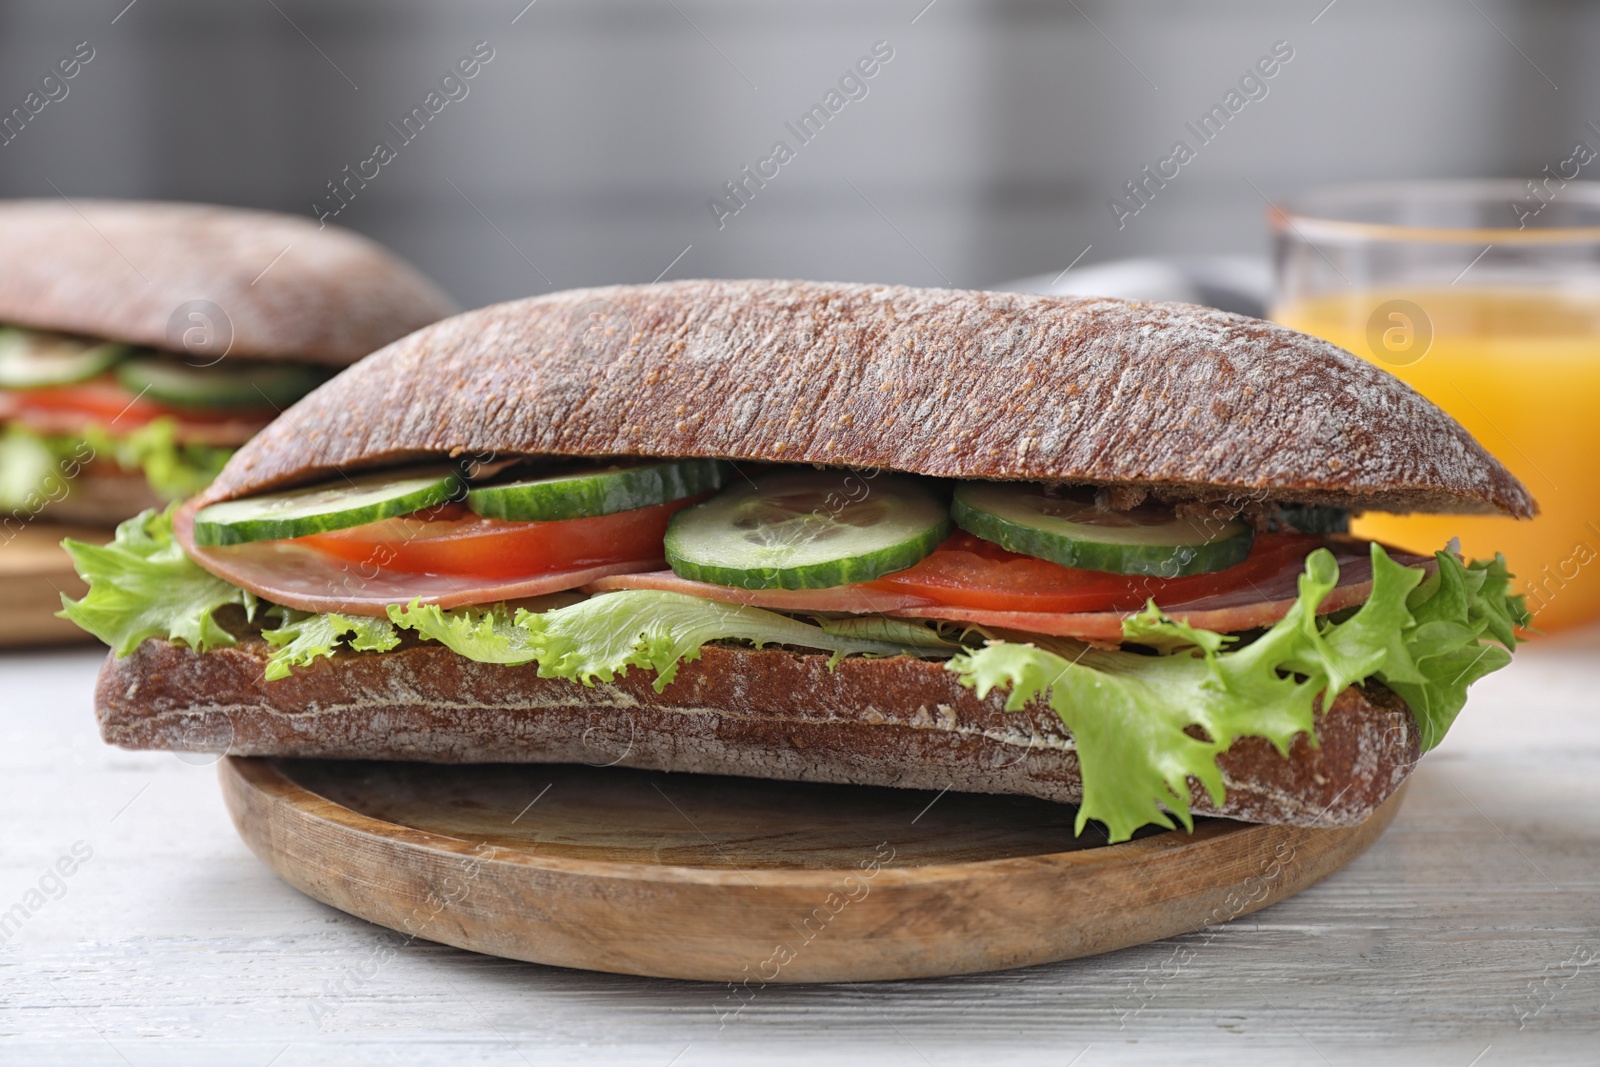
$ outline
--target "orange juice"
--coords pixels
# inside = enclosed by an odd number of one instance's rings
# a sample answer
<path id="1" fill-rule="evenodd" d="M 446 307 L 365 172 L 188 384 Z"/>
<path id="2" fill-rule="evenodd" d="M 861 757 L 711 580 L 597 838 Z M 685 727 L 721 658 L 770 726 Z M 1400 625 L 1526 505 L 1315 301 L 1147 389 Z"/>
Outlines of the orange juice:
<path id="1" fill-rule="evenodd" d="M 1600 296 L 1508 287 L 1504 289 L 1405 289 L 1325 294 L 1276 308 L 1273 319 L 1337 344 L 1393 372 L 1452 415 L 1525 484 L 1540 503 L 1540 515 L 1531 521 L 1492 517 L 1366 515 L 1355 522 L 1355 533 L 1416 551 L 1432 552 L 1459 535 L 1465 556 L 1485 558 L 1504 551 L 1536 615 L 1535 626 L 1547 632 L 1600 618 Z"/>

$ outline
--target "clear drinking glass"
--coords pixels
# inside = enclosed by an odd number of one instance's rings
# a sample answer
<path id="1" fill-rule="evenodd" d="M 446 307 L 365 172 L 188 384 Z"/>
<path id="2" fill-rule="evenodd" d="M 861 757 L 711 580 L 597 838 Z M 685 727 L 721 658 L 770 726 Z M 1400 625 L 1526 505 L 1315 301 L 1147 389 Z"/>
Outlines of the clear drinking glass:
<path id="1" fill-rule="evenodd" d="M 1542 631 L 1565 628 L 1600 618 L 1600 183 L 1569 182 L 1548 169 L 1538 181 L 1455 181 L 1367 184 L 1314 191 L 1274 207 L 1270 214 L 1275 250 L 1275 295 L 1272 319 L 1331 341 L 1395 373 L 1456 418 L 1521 479 L 1538 500 L 1542 512 L 1532 522 L 1493 517 L 1367 515 L 1356 521 L 1357 534 L 1429 553 L 1458 535 L 1469 559 L 1504 551 Z"/>

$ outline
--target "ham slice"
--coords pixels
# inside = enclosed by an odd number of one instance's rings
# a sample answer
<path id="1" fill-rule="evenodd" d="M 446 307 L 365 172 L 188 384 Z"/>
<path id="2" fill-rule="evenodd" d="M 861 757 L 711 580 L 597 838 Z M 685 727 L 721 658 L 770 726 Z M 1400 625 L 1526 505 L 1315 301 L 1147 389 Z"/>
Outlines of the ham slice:
<path id="1" fill-rule="evenodd" d="M 600 592 L 624 589 L 662 589 L 719 601 L 796 612 L 826 612 L 879 613 L 899 617 L 944 620 L 1101 643 L 1121 641 L 1123 620 L 1137 611 L 1054 613 L 986 610 L 948 605 L 913 595 L 886 593 L 855 586 L 813 590 L 744 590 L 681 579 L 668 570 L 607 577 L 586 585 L 585 592 Z M 1286 616 L 1298 595 L 1298 580 L 1304 569 L 1304 558 L 1292 557 L 1274 574 L 1237 590 L 1160 606 L 1171 617 L 1197 627 L 1225 633 L 1271 625 Z M 1320 613 L 1329 613 L 1363 603 L 1371 591 L 1371 563 L 1363 544 L 1329 542 L 1340 566 L 1340 583 L 1319 606 Z M 1431 566 L 1431 558 L 1390 550 L 1391 559 L 1408 566 Z"/>
<path id="2" fill-rule="evenodd" d="M 653 570 L 646 573 L 634 573 L 602 578 L 585 585 L 585 591 L 594 593 L 633 589 L 643 589 L 677 592 L 721 602 L 795 612 L 844 612 L 858 614 L 884 614 L 938 604 L 934 600 L 909 594 L 880 591 L 857 585 L 850 585 L 821 589 L 792 590 L 784 589 L 749 590 L 700 582 L 680 577 L 670 570 Z"/>
<path id="3" fill-rule="evenodd" d="M 571 571 L 534 573 L 518 578 L 477 578 L 443 574 L 399 572 L 338 559 L 291 541 L 269 541 L 222 547 L 198 547 L 193 536 L 195 502 L 188 503 L 174 515 L 174 535 L 187 555 L 207 571 L 272 603 L 305 611 L 383 617 L 389 604 L 408 604 L 413 598 L 445 608 L 484 604 L 533 597 L 577 588 L 610 575 L 660 567 L 660 560 L 601 565 Z"/>

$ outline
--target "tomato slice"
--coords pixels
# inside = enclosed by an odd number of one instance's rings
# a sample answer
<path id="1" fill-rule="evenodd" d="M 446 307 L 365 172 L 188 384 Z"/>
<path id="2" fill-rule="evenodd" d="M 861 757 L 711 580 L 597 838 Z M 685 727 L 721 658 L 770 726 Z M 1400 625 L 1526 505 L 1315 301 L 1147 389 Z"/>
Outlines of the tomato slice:
<path id="1" fill-rule="evenodd" d="M 492 578 L 517 578 L 610 563 L 663 560 L 662 542 L 669 519 L 677 511 L 704 498 L 707 494 L 596 517 L 540 522 L 515 522 L 477 516 L 458 503 L 343 530 L 297 538 L 293 541 L 335 557 L 396 571 Z"/>
<path id="2" fill-rule="evenodd" d="M 987 610 L 1056 613 L 1139 609 L 1152 597 L 1160 604 L 1174 604 L 1244 587 L 1279 570 L 1287 557 L 1308 555 L 1323 539 L 1303 534 L 1259 534 L 1248 559 L 1223 571 L 1170 579 L 1076 569 L 1013 552 L 960 530 L 915 566 L 866 584 L 865 588 L 922 596 L 948 605 Z"/>
<path id="3" fill-rule="evenodd" d="M 250 420 L 275 415 L 273 409 L 220 411 L 172 406 L 148 399 L 125 388 L 108 376 L 76 384 L 9 391 L 10 407 L 19 412 L 32 411 L 81 415 L 85 421 L 115 422 L 118 427 L 132 428 L 162 417 L 171 417 L 189 423 L 218 423 Z"/>
<path id="4" fill-rule="evenodd" d="M 96 380 L 91 382 L 18 391 L 12 393 L 17 409 L 79 413 L 87 417 L 135 424 L 147 422 L 167 412 L 160 404 L 141 398 L 112 381 Z"/>

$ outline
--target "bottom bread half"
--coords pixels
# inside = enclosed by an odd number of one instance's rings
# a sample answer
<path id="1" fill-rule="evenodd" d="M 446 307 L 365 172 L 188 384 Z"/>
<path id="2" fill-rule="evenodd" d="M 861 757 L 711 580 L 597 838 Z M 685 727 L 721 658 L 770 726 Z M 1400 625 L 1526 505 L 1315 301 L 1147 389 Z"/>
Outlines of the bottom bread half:
<path id="1" fill-rule="evenodd" d="M 86 467 L 68 495 L 44 507 L 49 519 L 55 522 L 111 527 L 150 508 L 162 509 L 169 503 L 151 488 L 142 470 L 124 468 L 107 463 Z"/>
<path id="2" fill-rule="evenodd" d="M 108 658 L 100 674 L 95 701 L 103 737 L 122 747 L 279 756 L 469 763 L 579 763 L 819 782 L 1027 795 L 1070 804 L 1081 799 L 1081 773 L 1071 734 L 1042 701 L 1009 713 L 999 692 L 980 699 L 939 662 L 905 657 L 843 660 L 830 672 L 826 656 L 786 650 L 709 646 L 658 694 L 653 672 L 643 669 L 595 686 L 537 677 L 534 667 L 480 664 L 433 644 L 413 644 L 385 653 L 341 653 L 280 681 L 263 680 L 268 646 L 252 638 L 202 654 L 152 638 L 124 659 Z M 1418 758 L 1418 730 L 1404 702 L 1374 681 L 1342 692 L 1318 719 L 1319 745 L 1299 736 L 1285 759 L 1264 738 L 1243 738 L 1219 758 L 1228 794 L 1220 809 L 1192 782 L 1194 811 L 1255 822 L 1344 827 L 1362 821 L 1399 787 Z"/>

